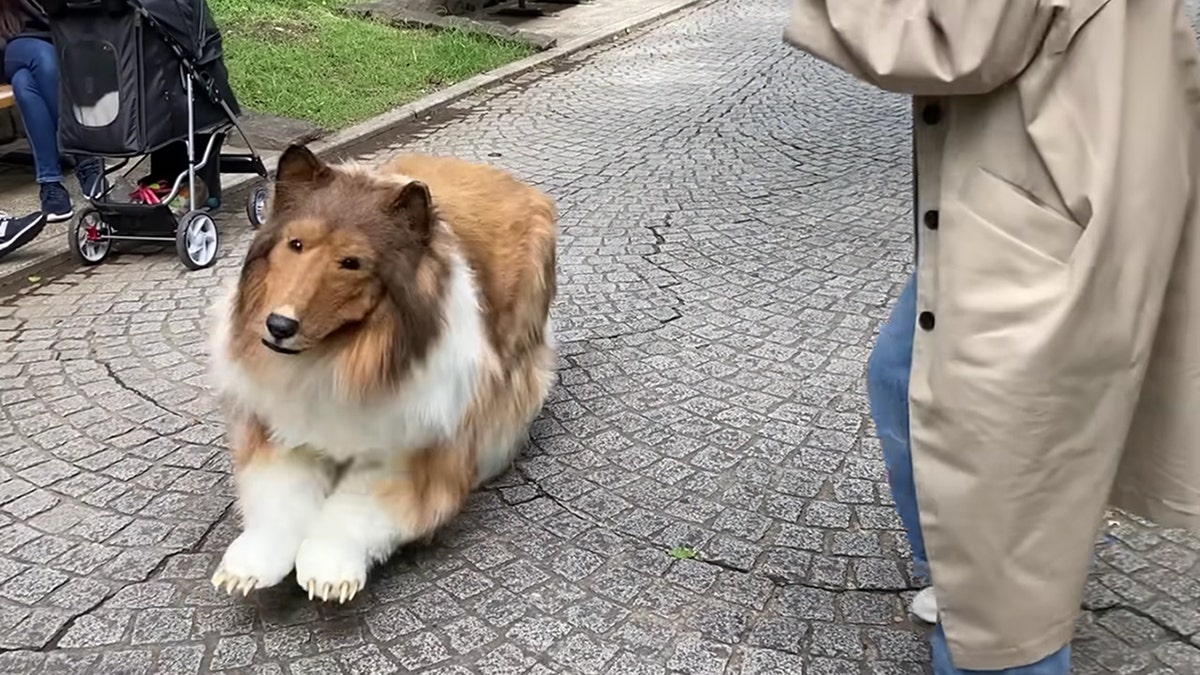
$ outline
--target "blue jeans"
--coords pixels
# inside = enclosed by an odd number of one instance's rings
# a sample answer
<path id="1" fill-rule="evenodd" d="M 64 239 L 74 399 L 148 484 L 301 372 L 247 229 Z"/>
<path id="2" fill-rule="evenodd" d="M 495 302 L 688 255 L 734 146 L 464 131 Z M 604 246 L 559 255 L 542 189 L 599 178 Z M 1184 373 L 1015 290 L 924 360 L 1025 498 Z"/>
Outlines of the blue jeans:
<path id="1" fill-rule="evenodd" d="M 4 77 L 11 83 L 35 162 L 36 179 L 39 184 L 62 182 L 63 178 L 58 146 L 57 129 L 59 106 L 59 73 L 56 53 L 51 42 L 35 38 L 18 38 L 9 42 L 4 50 Z"/>
<path id="2" fill-rule="evenodd" d="M 891 490 L 898 514 L 906 530 L 917 573 L 928 578 L 929 574 L 925 545 L 921 529 L 916 488 L 914 483 L 909 427 L 909 402 L 908 395 L 917 312 L 916 279 L 915 273 L 907 282 L 887 322 L 882 328 L 868 363 L 867 381 L 871 412 L 880 439 Z M 942 628 L 938 626 L 931 635 L 933 669 L 936 675 L 1068 675 L 1070 668 L 1070 645 L 1066 646 L 1035 664 L 995 671 L 962 670 L 953 665 Z"/>

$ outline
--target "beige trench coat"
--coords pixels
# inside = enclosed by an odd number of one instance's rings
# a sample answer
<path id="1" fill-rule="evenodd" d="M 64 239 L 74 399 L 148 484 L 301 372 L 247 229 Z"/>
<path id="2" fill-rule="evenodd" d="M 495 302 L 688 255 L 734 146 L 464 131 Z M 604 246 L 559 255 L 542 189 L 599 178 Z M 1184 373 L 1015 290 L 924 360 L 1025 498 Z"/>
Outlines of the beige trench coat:
<path id="1" fill-rule="evenodd" d="M 883 89 L 913 94 L 916 159 L 919 317 L 910 394 L 914 467 L 924 532 L 944 628 L 956 666 L 972 669 L 1001 669 L 1038 661 L 1071 640 L 1095 537 L 1109 502 L 1167 525 L 1200 529 L 1200 158 L 1198 53 L 1182 0 L 795 0 L 787 41 Z"/>

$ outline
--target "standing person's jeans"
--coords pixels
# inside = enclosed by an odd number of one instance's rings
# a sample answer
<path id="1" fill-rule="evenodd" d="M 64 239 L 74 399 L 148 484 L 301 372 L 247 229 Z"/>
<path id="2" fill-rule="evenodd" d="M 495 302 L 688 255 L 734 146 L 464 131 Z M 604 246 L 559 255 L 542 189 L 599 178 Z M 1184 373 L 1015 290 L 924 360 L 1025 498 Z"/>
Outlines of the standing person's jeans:
<path id="1" fill-rule="evenodd" d="M 914 483 L 909 428 L 909 403 L 908 395 L 917 312 L 916 299 L 916 278 L 915 273 L 906 284 L 887 322 L 882 328 L 868 363 L 867 380 L 871 411 L 881 443 L 884 459 L 897 512 L 906 530 L 917 573 L 927 578 L 929 574 L 925 547 L 920 524 L 916 488 Z M 939 624 L 931 636 L 934 671 L 936 675 L 984 674 L 1009 675 L 1068 675 L 1070 668 L 1070 645 L 1034 664 L 997 671 L 961 670 L 952 664 L 943 631 Z"/>
<path id="2" fill-rule="evenodd" d="M 39 184 L 61 183 L 63 179 L 57 135 L 59 107 L 59 74 L 57 56 L 51 42 L 36 38 L 16 38 L 8 43 L 4 51 L 4 78 L 11 83 L 35 162 L 36 179 Z"/>

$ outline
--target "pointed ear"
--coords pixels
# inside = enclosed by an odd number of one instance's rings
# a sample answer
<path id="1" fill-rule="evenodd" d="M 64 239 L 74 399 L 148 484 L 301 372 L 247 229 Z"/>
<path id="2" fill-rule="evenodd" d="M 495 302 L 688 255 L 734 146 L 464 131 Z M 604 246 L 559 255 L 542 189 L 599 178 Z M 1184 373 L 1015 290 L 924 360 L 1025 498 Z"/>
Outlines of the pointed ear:
<path id="1" fill-rule="evenodd" d="M 423 237 L 427 237 L 433 228 L 434 216 L 431 194 L 427 186 L 419 181 L 412 181 L 404 186 L 395 197 L 389 206 L 389 212 L 395 215 L 404 217 L 414 232 Z"/>
<path id="2" fill-rule="evenodd" d="M 272 211 L 290 206 L 300 198 L 328 180 L 332 173 L 328 166 L 306 147 L 301 145 L 290 145 L 279 158 L 276 174 Z"/>
<path id="3" fill-rule="evenodd" d="M 283 152 L 278 161 L 276 176 L 276 183 L 311 183 L 316 182 L 328 172 L 328 168 L 307 146 L 292 144 Z"/>

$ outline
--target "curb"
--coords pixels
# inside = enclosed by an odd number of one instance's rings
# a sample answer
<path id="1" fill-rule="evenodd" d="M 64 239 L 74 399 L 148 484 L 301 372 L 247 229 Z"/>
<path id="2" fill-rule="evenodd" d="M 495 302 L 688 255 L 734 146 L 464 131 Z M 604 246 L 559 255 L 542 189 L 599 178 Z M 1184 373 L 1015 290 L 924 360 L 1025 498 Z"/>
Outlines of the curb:
<path id="1" fill-rule="evenodd" d="M 648 10 L 588 34 L 561 43 L 557 46 L 475 76 L 308 144 L 309 149 L 324 159 L 370 141 L 479 91 L 519 76 L 527 72 L 633 31 L 687 9 L 713 3 L 719 0 L 676 0 L 669 4 Z M 48 281 L 78 268 L 70 251 L 64 250 L 19 268 L 0 272 L 0 297 L 10 294 L 20 287 L 29 287 L 28 277 L 39 276 Z M 253 175 L 238 175 L 222 181 L 222 190 L 225 209 L 244 200 L 250 185 L 259 178 Z M 275 156 L 279 153 L 263 153 L 264 161 L 273 164 L 268 155 Z M 268 173 L 274 175 L 273 166 Z"/>
<path id="2" fill-rule="evenodd" d="M 554 47 L 473 77 L 318 140 L 308 146 L 318 156 L 333 154 L 387 133 L 395 128 L 483 89 L 516 77 L 536 68 L 622 35 L 691 7 L 717 0 L 677 0 L 668 5 L 650 10 L 594 32 L 562 43 Z"/>

